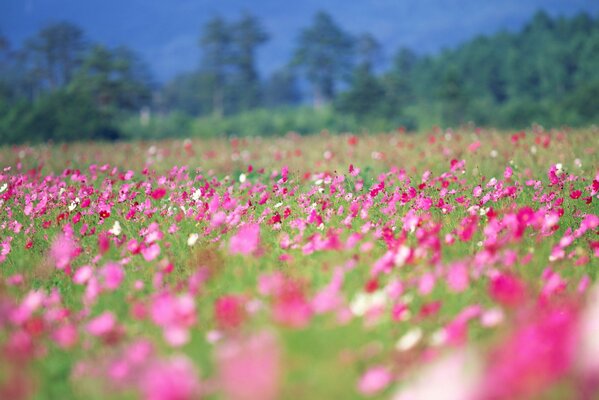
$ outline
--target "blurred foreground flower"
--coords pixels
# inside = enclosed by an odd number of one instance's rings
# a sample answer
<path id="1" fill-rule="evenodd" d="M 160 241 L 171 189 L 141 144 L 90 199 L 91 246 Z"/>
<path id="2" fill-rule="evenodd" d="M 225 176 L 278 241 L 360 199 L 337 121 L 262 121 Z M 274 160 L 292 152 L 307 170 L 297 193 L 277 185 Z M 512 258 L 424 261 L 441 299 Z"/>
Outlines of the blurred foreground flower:
<path id="1" fill-rule="evenodd" d="M 218 375 L 220 387 L 225 398 L 231 400 L 273 400 L 278 398 L 279 387 L 281 374 L 281 357 L 277 339 L 270 333 L 265 331 L 246 338 L 233 338 L 223 342 L 217 349 L 216 358 L 219 373 Z"/>

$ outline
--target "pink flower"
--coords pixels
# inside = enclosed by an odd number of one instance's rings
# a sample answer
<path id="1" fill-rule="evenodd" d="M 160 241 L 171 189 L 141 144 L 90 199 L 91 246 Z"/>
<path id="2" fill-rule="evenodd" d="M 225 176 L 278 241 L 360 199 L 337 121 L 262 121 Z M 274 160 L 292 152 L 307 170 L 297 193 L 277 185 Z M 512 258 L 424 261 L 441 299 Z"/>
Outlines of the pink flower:
<path id="1" fill-rule="evenodd" d="M 234 236 L 230 240 L 229 247 L 231 254 L 240 254 L 247 255 L 254 254 L 258 250 L 260 239 L 260 228 L 258 224 L 247 224 L 242 226 Z"/>
<path id="2" fill-rule="evenodd" d="M 449 268 L 447 279 L 447 283 L 450 289 L 455 292 L 461 292 L 467 289 L 469 283 L 468 270 L 466 265 L 462 263 L 457 263 Z"/>
<path id="3" fill-rule="evenodd" d="M 511 337 L 492 353 L 481 387 L 481 399 L 493 399 L 536 398 L 548 389 L 554 383 L 565 377 L 569 372 L 574 360 L 575 353 L 579 340 L 578 336 L 576 312 L 568 307 L 554 307 L 547 309 L 537 308 L 527 321 L 520 324 Z"/>
<path id="4" fill-rule="evenodd" d="M 481 142 L 477 140 L 478 141 L 476 141 L 472 143 L 468 146 L 468 151 L 470 152 L 474 152 L 481 146 Z"/>
<path id="5" fill-rule="evenodd" d="M 73 238 L 64 234 L 60 234 L 55 239 L 50 250 L 50 254 L 54 262 L 57 269 L 62 270 L 68 267 L 70 263 L 77 255 L 77 249 L 76 244 Z"/>
<path id="6" fill-rule="evenodd" d="M 368 369 L 360 378 L 358 384 L 358 389 L 361 394 L 368 396 L 374 395 L 385 389 L 392 381 L 392 375 L 386 367 L 382 366 L 376 366 Z"/>
<path id="7" fill-rule="evenodd" d="M 281 368 L 280 353 L 277 341 L 269 332 L 263 332 L 244 339 L 239 338 L 226 341 L 217 349 L 216 358 L 220 386 L 225 398 L 232 400 L 275 400 L 278 396 Z"/>
<path id="8" fill-rule="evenodd" d="M 52 335 L 53 340 L 61 347 L 67 349 L 72 347 L 76 344 L 78 336 L 77 332 L 77 328 L 72 324 L 67 324 L 62 326 L 61 326 L 54 331 Z"/>
<path id="9" fill-rule="evenodd" d="M 307 326 L 312 316 L 312 310 L 311 305 L 307 301 L 300 285 L 296 282 L 288 281 L 283 286 L 278 294 L 273 305 L 273 318 L 278 322 L 289 327 L 298 328 L 302 328 Z"/>
<path id="10" fill-rule="evenodd" d="M 158 200 L 162 198 L 166 195 L 166 189 L 164 188 L 158 188 L 154 190 L 150 194 L 153 199 Z"/>
<path id="11" fill-rule="evenodd" d="M 513 172 L 512 168 L 508 166 L 505 170 L 504 173 L 504 177 L 506 180 L 511 178 L 513 174 Z"/>
<path id="12" fill-rule="evenodd" d="M 491 280 L 489 287 L 490 296 L 496 301 L 506 306 L 514 307 L 520 305 L 526 296 L 526 290 L 524 284 L 514 276 L 506 273 L 497 276 Z"/>
<path id="13" fill-rule="evenodd" d="M 151 261 L 155 259 L 159 255 L 161 251 L 160 246 L 156 243 L 152 243 L 152 244 L 148 246 L 144 246 L 141 251 L 142 255 L 146 261 Z"/>
<path id="14" fill-rule="evenodd" d="M 88 266 L 83 266 L 76 271 L 73 277 L 73 282 L 79 285 L 84 284 L 91 278 L 93 274 L 93 270 L 92 267 Z"/>
<path id="15" fill-rule="evenodd" d="M 186 358 L 182 357 L 178 357 L 170 360 L 158 362 L 151 364 L 144 374 L 140 382 L 140 387 L 144 400 L 191 400 L 199 398 L 201 388 L 194 365 Z"/>
<path id="16" fill-rule="evenodd" d="M 173 296 L 169 293 L 163 293 L 154 299 L 150 311 L 153 322 L 163 328 L 163 334 L 167 342 L 172 346 L 180 346 L 186 344 L 189 340 L 189 328 L 196 323 L 196 309 L 195 302 L 192 296 L 188 294 L 184 294 L 177 297 Z"/>
<path id="17" fill-rule="evenodd" d="M 244 300 L 239 296 L 231 295 L 227 295 L 216 300 L 214 304 L 214 313 L 216 321 L 220 328 L 225 329 L 233 329 L 239 327 L 245 319 Z"/>
<path id="18" fill-rule="evenodd" d="M 102 269 L 100 273 L 104 280 L 104 286 L 109 290 L 114 290 L 118 288 L 124 278 L 124 272 L 122 266 L 116 263 L 110 263 L 106 264 Z"/>
<path id="19" fill-rule="evenodd" d="M 112 312 L 107 311 L 102 314 L 88 322 L 86 328 L 87 332 L 94 336 L 104 336 L 110 333 L 115 329 L 116 325 L 116 318 Z"/>

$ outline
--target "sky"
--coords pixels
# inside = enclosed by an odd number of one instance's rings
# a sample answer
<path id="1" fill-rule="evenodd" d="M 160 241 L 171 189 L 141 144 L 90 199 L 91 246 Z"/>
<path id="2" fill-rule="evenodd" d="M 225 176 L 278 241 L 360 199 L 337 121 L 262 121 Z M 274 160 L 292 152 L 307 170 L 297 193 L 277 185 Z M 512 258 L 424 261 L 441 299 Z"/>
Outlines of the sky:
<path id="1" fill-rule="evenodd" d="M 599 0 L 348 0 L 257 0 L 251 1 L 231 0 L 0 0 L 0 31 L 9 38 L 12 47 L 20 47 L 25 39 L 32 36 L 41 28 L 50 23 L 66 20 L 75 23 L 83 28 L 89 40 L 114 46 L 125 45 L 135 49 L 149 65 L 156 80 L 163 82 L 182 72 L 194 70 L 200 64 L 200 51 L 197 44 L 202 25 L 211 17 L 218 15 L 229 20 L 236 20 L 244 10 L 260 18 L 271 39 L 258 53 L 258 65 L 261 72 L 267 74 L 285 65 L 291 56 L 300 30 L 309 25 L 314 14 L 320 9 L 329 12 L 341 27 L 352 34 L 371 33 L 381 42 L 388 58 L 401 46 L 409 47 L 422 54 L 430 54 L 465 41 L 479 34 L 490 34 L 504 29 L 512 31 L 521 28 L 540 8 L 553 16 L 561 15 L 568 16 L 585 11 L 596 17 L 599 13 Z"/>

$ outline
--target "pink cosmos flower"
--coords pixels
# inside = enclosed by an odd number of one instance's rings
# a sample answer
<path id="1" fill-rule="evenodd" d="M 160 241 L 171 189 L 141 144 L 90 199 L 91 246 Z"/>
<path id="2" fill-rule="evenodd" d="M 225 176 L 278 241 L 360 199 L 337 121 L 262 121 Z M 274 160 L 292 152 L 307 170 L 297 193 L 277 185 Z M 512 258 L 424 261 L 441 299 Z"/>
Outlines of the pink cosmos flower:
<path id="1" fill-rule="evenodd" d="M 455 292 L 461 292 L 467 289 L 469 283 L 469 279 L 467 266 L 463 263 L 456 263 L 450 267 L 447 276 L 447 283 L 450 289 Z"/>
<path id="2" fill-rule="evenodd" d="M 180 346 L 186 344 L 189 340 L 189 328 L 196 323 L 196 309 L 195 302 L 192 296 L 188 294 L 183 294 L 176 297 L 167 292 L 160 295 L 155 298 L 151 306 L 150 312 L 153 322 L 163 328 L 163 333 L 166 341 L 172 346 Z"/>
<path id="3" fill-rule="evenodd" d="M 109 290 L 113 290 L 117 289 L 120 285 L 124 278 L 124 272 L 122 266 L 116 263 L 111 262 L 107 264 L 101 269 L 100 273 L 103 278 L 104 282 L 104 287 Z"/>
<path id="4" fill-rule="evenodd" d="M 238 327 L 245 321 L 244 299 L 239 296 L 231 295 L 227 295 L 216 300 L 214 304 L 214 314 L 216 321 L 220 328 L 225 329 L 233 329 Z"/>
<path id="5" fill-rule="evenodd" d="M 230 238 L 229 249 L 232 254 L 239 254 L 246 255 L 255 254 L 258 249 L 260 241 L 260 225 L 253 223 L 255 224 L 247 224 L 242 226 L 235 235 Z"/>
<path id="6" fill-rule="evenodd" d="M 52 245 L 50 250 L 50 254 L 54 262 L 57 269 L 63 270 L 69 266 L 71 261 L 77 256 L 77 249 L 76 244 L 73 238 L 65 234 L 59 234 L 55 239 Z"/>
<path id="7" fill-rule="evenodd" d="M 151 261 L 158 257 L 161 251 L 160 246 L 156 243 L 152 243 L 152 244 L 148 246 L 144 246 L 141 250 L 142 255 L 145 260 L 147 261 Z"/>
<path id="8" fill-rule="evenodd" d="M 184 357 L 180 356 L 170 360 L 157 362 L 151 364 L 144 374 L 140 382 L 140 387 L 144 400 L 193 400 L 199 398 L 201 389 L 196 370 L 190 360 Z"/>
<path id="9" fill-rule="evenodd" d="M 382 366 L 374 366 L 367 370 L 360 378 L 358 384 L 358 389 L 360 393 L 366 396 L 372 396 L 384 390 L 391 382 L 393 378 L 392 375 L 386 367 Z"/>
<path id="10" fill-rule="evenodd" d="M 86 328 L 87 332 L 94 336 L 104 336 L 108 334 L 113 331 L 116 327 L 116 318 L 112 312 L 107 311 L 93 319 L 87 324 Z"/>
<path id="11" fill-rule="evenodd" d="M 65 349 L 71 348 L 76 344 L 78 337 L 77 329 L 75 325 L 68 323 L 70 324 L 63 325 L 59 327 L 52 333 L 52 337 L 55 342 L 61 347 Z"/>
<path id="12" fill-rule="evenodd" d="M 231 339 L 222 343 L 217 349 L 216 360 L 218 367 L 218 378 L 224 398 L 232 400 L 275 400 L 278 396 L 281 367 L 280 352 L 278 344 L 274 336 L 267 332 L 262 332 L 248 338 L 241 338 Z"/>
<path id="13" fill-rule="evenodd" d="M 526 293 L 526 289 L 523 283 L 516 277 L 510 274 L 504 273 L 493 278 L 490 283 L 489 288 L 490 296 L 498 302 L 506 306 L 513 307 L 518 306 L 525 299 Z"/>

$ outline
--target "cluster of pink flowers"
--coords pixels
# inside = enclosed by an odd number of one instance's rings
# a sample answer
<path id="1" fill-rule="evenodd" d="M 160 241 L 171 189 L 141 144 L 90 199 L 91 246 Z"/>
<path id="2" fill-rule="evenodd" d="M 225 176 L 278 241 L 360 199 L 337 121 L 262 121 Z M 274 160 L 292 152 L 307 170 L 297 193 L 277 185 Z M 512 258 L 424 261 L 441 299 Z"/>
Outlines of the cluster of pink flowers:
<path id="1" fill-rule="evenodd" d="M 420 172 L 392 165 L 374 174 L 356 159 L 339 169 L 326 168 L 341 151 L 327 150 L 319 173 L 279 166 L 271 171 L 245 164 L 243 173 L 220 175 L 209 170 L 174 167 L 161 174 L 149 164 L 139 173 L 108 164 L 44 175 L 24 169 L 21 164 L 0 174 L 0 239 L 0 360 L 6 360 L 8 380 L 0 381 L 0 396 L 28 397 L 28 382 L 35 381 L 35 367 L 57 349 L 74 359 L 70 380 L 83 387 L 89 379 L 110 382 L 110 390 L 133 390 L 142 398 L 154 400 L 191 399 L 217 394 L 232 399 L 273 399 L 294 395 L 285 388 L 286 377 L 296 366 L 287 340 L 289 333 L 303 330 L 354 329 L 357 337 L 376 337 L 381 349 L 339 349 L 340 359 L 348 359 L 356 378 L 351 390 L 362 396 L 390 395 L 404 400 L 429 398 L 482 399 L 537 398 L 555 387 L 566 395 L 589 399 L 599 391 L 599 342 L 593 334 L 599 325 L 598 290 L 593 284 L 599 257 L 599 170 L 570 172 L 559 163 L 546 164 L 539 176 L 508 162 L 499 166 L 497 178 L 470 173 L 476 167 L 468 161 L 486 145 L 484 136 L 476 136 L 457 157 L 453 149 L 443 146 L 443 164 Z M 550 152 L 552 141 L 566 139 L 539 132 L 532 140 L 523 133 L 504 138 L 514 146 L 541 138 L 537 145 Z M 352 135 L 347 139 L 348 155 L 358 151 L 363 141 Z M 431 146 L 454 137 L 452 132 L 439 132 L 428 140 Z M 372 160 L 388 160 L 384 152 L 372 153 Z M 232 155 L 243 157 L 236 143 L 231 143 Z M 186 142 L 184 151 L 194 155 L 192 146 Z M 309 367 L 319 369 L 318 358 Z"/>

